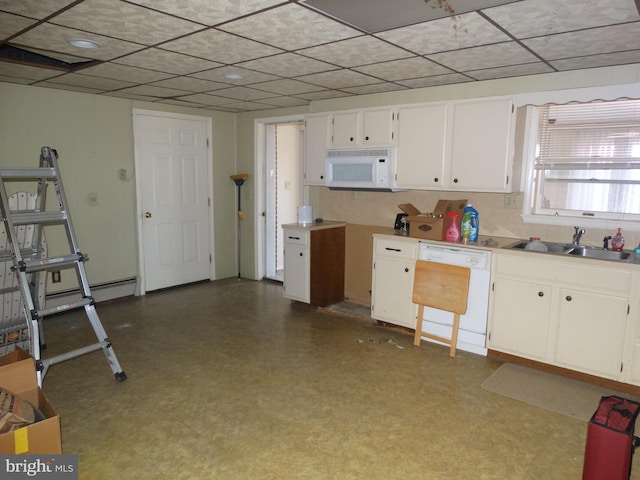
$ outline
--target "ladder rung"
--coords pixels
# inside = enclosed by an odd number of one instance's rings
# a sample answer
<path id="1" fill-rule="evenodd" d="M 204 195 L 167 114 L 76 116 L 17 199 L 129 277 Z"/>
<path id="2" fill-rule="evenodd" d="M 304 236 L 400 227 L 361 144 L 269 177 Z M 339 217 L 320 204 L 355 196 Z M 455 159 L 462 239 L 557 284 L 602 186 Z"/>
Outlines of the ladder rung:
<path id="1" fill-rule="evenodd" d="M 10 217 L 13 224 L 16 225 L 22 225 L 56 223 L 63 223 L 67 218 L 67 213 L 63 211 L 54 211 L 50 212 L 27 212 L 11 213 Z"/>
<path id="2" fill-rule="evenodd" d="M 60 313 L 66 311 L 80 308 L 90 304 L 94 302 L 93 298 L 89 297 L 91 298 L 86 298 L 70 303 L 48 308 L 42 309 L 37 312 L 39 317 Z"/>
<path id="3" fill-rule="evenodd" d="M 37 168 L 4 168 L 0 169 L 0 177 L 10 179 L 38 179 L 43 178 L 52 179 L 57 177 L 54 168 L 47 168 L 45 167 L 41 168 L 35 167 Z"/>
<path id="4" fill-rule="evenodd" d="M 73 254 L 64 256 L 47 258 L 23 259 L 24 271 L 30 272 L 55 268 L 56 269 L 75 264 L 80 261 L 84 261 L 88 259 L 88 257 L 80 253 L 81 254 Z"/>

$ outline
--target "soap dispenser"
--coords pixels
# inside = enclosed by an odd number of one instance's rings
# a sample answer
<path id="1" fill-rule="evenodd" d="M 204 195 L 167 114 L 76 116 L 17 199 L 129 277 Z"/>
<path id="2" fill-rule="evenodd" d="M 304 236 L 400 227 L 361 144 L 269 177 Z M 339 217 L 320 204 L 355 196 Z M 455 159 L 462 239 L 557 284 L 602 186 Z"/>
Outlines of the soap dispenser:
<path id="1" fill-rule="evenodd" d="M 617 232 L 615 236 L 611 239 L 611 246 L 612 250 L 617 251 L 622 251 L 622 250 L 624 246 L 624 239 L 621 232 L 621 228 L 617 228 Z"/>

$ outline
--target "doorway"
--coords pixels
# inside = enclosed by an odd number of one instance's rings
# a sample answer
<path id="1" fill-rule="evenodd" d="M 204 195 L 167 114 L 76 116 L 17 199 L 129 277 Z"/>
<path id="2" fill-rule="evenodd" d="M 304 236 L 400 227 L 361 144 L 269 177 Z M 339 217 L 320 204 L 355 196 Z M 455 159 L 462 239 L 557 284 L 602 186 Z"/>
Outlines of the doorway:
<path id="1" fill-rule="evenodd" d="M 210 139 L 211 123 L 210 118 L 134 109 L 134 134 L 140 264 L 140 294 L 150 291 L 203 280 L 213 280 L 213 235 L 211 153 Z"/>
<path id="2" fill-rule="evenodd" d="M 258 278 L 265 278 L 283 282 L 283 236 L 282 225 L 297 222 L 297 207 L 304 203 L 303 161 L 304 141 L 304 123 L 301 117 L 294 118 L 264 119 L 256 124 L 256 156 L 257 160 L 256 171 L 263 176 L 263 181 L 258 180 L 256 185 L 264 185 L 263 196 L 257 191 L 257 198 L 263 198 L 264 204 L 257 209 L 262 212 L 263 225 L 258 226 L 257 247 L 258 245 Z"/>

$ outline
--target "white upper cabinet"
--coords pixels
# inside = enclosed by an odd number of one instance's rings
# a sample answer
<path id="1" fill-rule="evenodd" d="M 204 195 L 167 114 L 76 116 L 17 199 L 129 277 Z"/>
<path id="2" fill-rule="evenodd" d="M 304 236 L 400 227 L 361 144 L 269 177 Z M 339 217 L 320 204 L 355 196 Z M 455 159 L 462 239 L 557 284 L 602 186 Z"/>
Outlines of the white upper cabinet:
<path id="1" fill-rule="evenodd" d="M 438 189 L 444 187 L 445 150 L 447 118 L 449 103 L 399 107 L 398 113 L 398 129 L 397 144 L 398 148 L 396 166 L 396 184 L 398 188 L 421 189 Z"/>
<path id="2" fill-rule="evenodd" d="M 365 147 L 389 147 L 395 145 L 395 110 L 391 108 L 338 112 L 332 115 L 332 125 L 331 148 Z"/>
<path id="3" fill-rule="evenodd" d="M 310 115 L 305 118 L 304 181 L 304 185 L 319 185 L 323 186 L 327 183 L 325 177 L 327 148 L 329 147 L 330 127 L 330 114 L 320 114 L 318 115 Z"/>
<path id="4" fill-rule="evenodd" d="M 513 155 L 514 108 L 511 99 L 491 100 L 453 103 L 451 119 L 448 183 L 451 188 L 457 190 L 484 192 L 511 192 Z"/>

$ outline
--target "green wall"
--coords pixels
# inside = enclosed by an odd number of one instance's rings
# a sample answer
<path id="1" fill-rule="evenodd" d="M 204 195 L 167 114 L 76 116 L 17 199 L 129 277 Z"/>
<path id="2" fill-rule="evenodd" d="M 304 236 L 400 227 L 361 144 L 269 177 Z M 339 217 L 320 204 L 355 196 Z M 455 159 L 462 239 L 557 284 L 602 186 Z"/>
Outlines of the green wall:
<path id="1" fill-rule="evenodd" d="M 214 207 L 215 275 L 219 279 L 235 275 L 235 231 L 226 227 L 235 220 L 234 185 L 228 178 L 235 170 L 235 114 L 167 106 L 112 97 L 4 83 L 0 83 L 0 166 L 37 166 L 41 147 L 47 145 L 57 149 L 62 176 L 79 245 L 90 258 L 86 265 L 88 277 L 92 285 L 138 276 L 137 230 L 135 176 L 126 181 L 118 179 L 118 170 L 124 168 L 134 173 L 134 151 L 132 113 L 134 108 L 211 117 L 213 132 L 212 147 Z M 67 247 L 62 228 L 58 231 L 51 227 L 47 239 L 51 249 Z M 63 290 L 77 286 L 70 269 L 60 285 L 49 285 L 49 291 Z M 90 205 L 89 194 L 97 194 L 97 205 Z"/>

